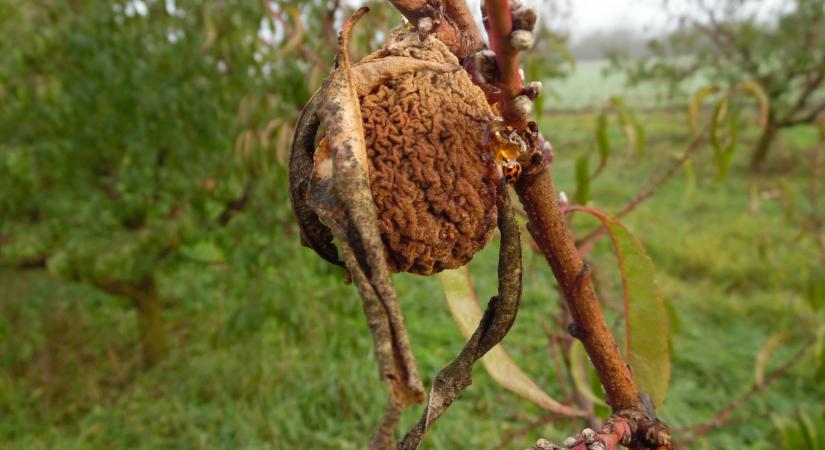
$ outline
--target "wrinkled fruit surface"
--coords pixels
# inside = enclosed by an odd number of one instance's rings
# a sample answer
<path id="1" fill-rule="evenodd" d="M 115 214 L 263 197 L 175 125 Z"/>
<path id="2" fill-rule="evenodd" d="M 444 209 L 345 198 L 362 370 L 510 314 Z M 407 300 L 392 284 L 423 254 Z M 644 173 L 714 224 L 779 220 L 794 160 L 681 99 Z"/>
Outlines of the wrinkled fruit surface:
<path id="1" fill-rule="evenodd" d="M 465 265 L 490 239 L 497 222 L 498 174 L 493 160 L 483 146 L 484 133 L 494 114 L 480 89 L 474 85 L 463 69 L 446 73 L 422 70 L 404 73 L 378 84 L 360 98 L 368 156 L 370 161 L 370 185 L 377 208 L 379 229 L 387 250 L 388 267 L 395 272 L 407 271 L 426 275 Z M 457 61 L 439 41 L 429 37 L 424 43 L 410 41 L 408 36 L 397 37 L 384 48 L 366 58 L 364 62 L 386 56 L 402 56 L 420 58 L 458 65 Z"/>

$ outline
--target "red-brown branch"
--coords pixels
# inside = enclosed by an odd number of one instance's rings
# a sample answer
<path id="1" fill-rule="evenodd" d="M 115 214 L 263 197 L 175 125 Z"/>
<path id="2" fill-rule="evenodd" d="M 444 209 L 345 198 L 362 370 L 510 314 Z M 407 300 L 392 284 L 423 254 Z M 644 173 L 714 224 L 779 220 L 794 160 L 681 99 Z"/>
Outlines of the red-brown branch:
<path id="1" fill-rule="evenodd" d="M 640 394 L 628 366 L 623 359 L 605 321 L 596 293 L 556 197 L 549 166 L 544 158 L 532 158 L 515 187 L 529 220 L 528 229 L 547 260 L 564 294 L 572 320 L 571 333 L 581 340 L 605 390 L 606 398 L 615 415 L 607 422 L 612 425 L 603 441 L 614 446 L 619 440 L 644 442 L 646 435 L 632 436 L 634 432 L 642 429 L 642 422 L 648 423 L 640 398 Z M 484 0 L 484 24 L 489 36 L 490 45 L 496 56 L 498 75 L 496 86 L 503 91 L 498 100 L 505 120 L 524 124 L 527 118 L 513 108 L 513 101 L 523 90 L 519 66 L 518 50 L 511 43 L 513 23 L 509 0 Z M 617 414 L 637 417 L 632 426 Z"/>
<path id="2" fill-rule="evenodd" d="M 703 133 L 692 140 L 688 148 L 681 157 L 674 161 L 664 173 L 658 177 L 653 179 L 648 185 L 628 202 L 613 218 L 620 219 L 633 211 L 644 202 L 650 198 L 682 168 L 687 161 L 691 159 L 694 155 L 701 147 L 704 141 Z M 607 230 L 603 225 L 592 232 L 580 241 L 578 245 L 582 250 L 582 254 L 587 254 L 588 250 L 597 239 L 604 235 Z"/>
<path id="3" fill-rule="evenodd" d="M 446 0 L 442 2 L 443 9 L 439 9 L 433 6 L 431 1 L 425 0 L 390 0 L 397 10 L 414 25 L 419 26 L 421 18 L 431 18 L 433 27 L 431 31 L 447 46 L 460 60 L 484 47 L 482 36 L 465 1 L 466 0 Z"/>
<path id="4" fill-rule="evenodd" d="M 580 276 L 585 268 L 556 197 L 549 169 L 546 164 L 534 174 L 522 176 L 515 186 L 529 219 L 528 229 L 545 256 L 565 295 L 573 322 L 604 387 L 607 401 L 615 412 L 639 407 L 639 393 L 629 369 L 619 353 L 616 343 L 607 326 L 592 283 Z"/>
<path id="5" fill-rule="evenodd" d="M 632 434 L 632 428 L 630 424 L 626 419 L 619 417 L 614 417 L 605 427 L 602 432 L 598 433 L 596 439 L 604 444 L 605 450 L 615 450 L 621 441 L 629 439 Z M 582 443 L 572 448 L 571 450 L 589 450 L 587 445 L 584 441 Z"/>
<path id="6" fill-rule="evenodd" d="M 489 37 L 490 46 L 496 55 L 496 59 L 498 70 L 498 79 L 495 85 L 501 92 L 498 99 L 502 114 L 505 121 L 524 125 L 527 119 L 513 107 L 513 99 L 523 91 L 523 85 L 520 72 L 519 51 L 511 45 L 511 36 L 513 29 L 513 20 L 509 0 L 484 0 L 484 15 L 483 22 Z"/>

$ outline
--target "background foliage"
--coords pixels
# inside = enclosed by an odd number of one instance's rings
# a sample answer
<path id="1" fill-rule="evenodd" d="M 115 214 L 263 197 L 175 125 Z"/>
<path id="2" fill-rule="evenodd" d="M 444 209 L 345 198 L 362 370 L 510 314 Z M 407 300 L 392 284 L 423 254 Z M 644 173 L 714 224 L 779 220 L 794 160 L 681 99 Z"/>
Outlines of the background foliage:
<path id="1" fill-rule="evenodd" d="M 0 217 L 0 447 L 13 449 L 126 448 L 359 448 L 383 405 L 368 333 L 356 291 L 343 283 L 343 273 L 300 246 L 288 203 L 283 161 L 295 116 L 330 65 L 335 25 L 342 15 L 324 1 L 264 2 L 222 0 L 120 1 L 0 0 Z M 822 145 L 817 129 L 808 125 L 780 133 L 772 172 L 755 178 L 743 169 L 745 155 L 735 154 L 727 181 L 717 184 L 710 149 L 696 156 L 691 177 L 678 178 L 622 222 L 643 240 L 659 272 L 659 284 L 670 305 L 674 359 L 671 391 L 660 414 L 676 428 L 708 420 L 753 382 L 756 356 L 771 337 L 788 330 L 810 330 L 778 347 L 765 362 L 768 370 L 785 360 L 824 324 L 823 309 L 821 227 L 822 196 L 815 196 L 814 149 Z M 801 422 L 821 419 L 825 394 L 812 353 L 763 394 L 737 413 L 743 420 L 706 437 L 710 448 L 765 448 L 798 438 Z M 625 132 L 617 119 L 600 128 L 614 140 L 612 161 L 589 188 L 589 205 L 613 213 L 686 147 L 691 134 L 684 109 L 638 111 L 635 121 L 644 125 L 647 142 L 643 155 L 622 147 Z M 438 425 L 423 448 L 493 447 L 543 413 L 501 389 L 479 368 L 473 385 Z M 552 276 L 540 259 L 528 255 L 524 307 L 505 346 L 523 369 L 557 399 L 571 393 L 546 347 L 559 306 Z M 463 340 L 449 315 L 438 280 L 399 275 L 397 286 L 425 384 L 460 347 Z M 556 147 L 554 170 L 562 190 L 575 191 L 575 162 L 597 150 L 598 111 L 553 112 L 571 106 L 548 96 L 541 125 Z M 155 330 L 165 335 L 167 356 L 145 371 L 135 310 L 146 287 L 152 285 L 164 319 Z M 607 241 L 601 241 L 592 254 L 609 310 L 621 302 L 620 278 Z M 358 31 L 356 53 L 375 47 L 398 17 L 383 3 Z M 480 297 L 494 293 L 495 242 L 470 264 Z M 509 444 L 523 448 L 538 435 L 557 439 L 582 424 L 546 421 Z M 577 234 L 586 235 L 593 223 L 573 219 Z M 758 128 L 744 128 L 741 139 L 756 143 Z M 548 77 L 557 74 L 530 62 L 527 68 Z M 551 69 L 572 67 L 562 52 Z"/>

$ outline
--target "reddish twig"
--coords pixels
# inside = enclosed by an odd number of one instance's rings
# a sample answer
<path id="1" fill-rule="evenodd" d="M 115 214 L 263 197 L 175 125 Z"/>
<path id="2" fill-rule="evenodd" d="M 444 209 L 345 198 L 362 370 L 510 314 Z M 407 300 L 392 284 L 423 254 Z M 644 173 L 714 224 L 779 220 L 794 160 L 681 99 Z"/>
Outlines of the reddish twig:
<path id="1" fill-rule="evenodd" d="M 543 417 L 541 417 L 529 423 L 523 427 L 507 434 L 502 440 L 493 450 L 505 450 L 513 440 L 526 435 L 532 431 L 540 427 L 551 423 L 558 419 L 560 416 L 554 412 Z"/>
<path id="2" fill-rule="evenodd" d="M 545 164 L 536 174 L 523 176 L 516 185 L 516 190 L 520 197 L 529 218 L 528 229 L 545 256 L 564 293 L 574 324 L 582 331 L 581 339 L 604 386 L 608 402 L 615 411 L 634 408 L 639 405 L 639 393 L 629 370 L 618 351 L 615 341 L 608 329 L 592 284 L 588 281 L 582 286 L 576 285 L 584 266 L 557 200 L 549 169 Z"/>
<path id="3" fill-rule="evenodd" d="M 633 211 L 639 206 L 658 192 L 661 187 L 674 177 L 687 161 L 691 159 L 694 155 L 701 147 L 704 141 L 703 134 L 694 138 L 683 155 L 673 162 L 663 174 L 650 181 L 647 186 L 629 201 L 612 219 L 620 219 Z M 577 243 L 583 254 L 587 254 L 589 249 L 597 239 L 604 235 L 607 230 L 605 226 L 601 226 Z"/>
<path id="4" fill-rule="evenodd" d="M 526 120 L 525 115 L 513 106 L 513 100 L 522 92 L 523 88 L 519 62 L 519 50 L 515 49 L 512 44 L 513 21 L 512 12 L 510 8 L 509 0 L 484 0 L 483 7 L 483 23 L 488 34 L 491 48 L 496 56 L 498 78 L 494 84 L 500 91 L 498 99 L 503 117 L 506 121 L 524 125 Z"/>
<path id="5" fill-rule="evenodd" d="M 596 442 L 603 442 L 605 450 L 613 450 L 621 443 L 629 444 L 629 437 L 633 435 L 630 423 L 626 419 L 619 417 L 615 417 L 603 427 L 600 433 L 591 433 L 583 432 L 580 436 L 581 442 L 570 450 L 589 450 L 589 444 Z"/>
<path id="6" fill-rule="evenodd" d="M 745 404 L 749 402 L 752 398 L 762 392 L 802 360 L 804 356 L 813 346 L 815 342 L 812 338 L 806 342 L 790 359 L 770 373 L 765 379 L 763 383 L 754 383 L 747 391 L 724 408 L 710 421 L 677 430 L 681 433 L 689 434 L 686 438 L 678 442 L 679 448 L 687 448 L 693 443 L 710 432 L 720 428 L 732 422 L 732 414 Z"/>
<path id="7" fill-rule="evenodd" d="M 460 60 L 484 47 L 484 43 L 479 30 L 465 1 L 461 0 L 446 0 L 442 2 L 434 2 L 426 0 L 389 0 L 400 13 L 423 32 L 433 32 Z"/>
<path id="8" fill-rule="evenodd" d="M 575 337 L 581 340 L 594 366 L 605 391 L 606 399 L 615 414 L 606 423 L 599 441 L 611 448 L 621 441 L 625 445 L 632 443 L 670 445 L 669 433 L 654 419 L 649 417 L 629 368 L 623 359 L 605 321 L 598 298 L 561 209 L 557 201 L 547 158 L 531 158 L 515 187 L 529 219 L 527 228 L 547 260 L 562 290 L 572 319 L 571 330 L 575 330 Z M 498 77 L 490 83 L 501 91 L 498 97 L 499 105 L 505 120 L 527 128 L 527 113 L 515 103 L 524 89 L 519 68 L 518 50 L 515 46 L 513 16 L 509 0 L 484 0 L 484 22 L 495 57 Z M 542 148 L 537 148 L 537 155 L 543 154 Z M 542 139 L 534 141 L 540 145 Z"/>

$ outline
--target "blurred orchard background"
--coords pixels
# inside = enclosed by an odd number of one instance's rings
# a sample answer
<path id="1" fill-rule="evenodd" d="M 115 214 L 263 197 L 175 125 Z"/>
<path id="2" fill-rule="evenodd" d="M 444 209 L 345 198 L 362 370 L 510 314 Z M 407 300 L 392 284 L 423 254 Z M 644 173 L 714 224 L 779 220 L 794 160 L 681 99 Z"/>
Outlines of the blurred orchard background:
<path id="1" fill-rule="evenodd" d="M 402 21 L 388 2 L 315 0 L 0 0 L 0 449 L 359 449 L 383 409 L 385 390 L 378 382 L 371 341 L 355 288 L 344 284 L 344 273 L 301 246 L 289 204 L 285 166 L 296 115 L 331 67 L 337 28 L 353 8 L 367 2 L 373 10 L 356 30 L 352 51 L 360 59 Z M 527 79 L 544 81 L 545 92 L 535 117 L 555 148 L 555 181 L 571 200 L 615 214 L 657 177 L 672 173 L 652 195 L 621 220 L 646 245 L 670 310 L 673 373 L 669 395 L 659 414 L 697 449 L 825 449 L 825 237 L 825 119 L 825 3 L 821 0 L 533 1 L 543 16 L 535 47 L 524 60 Z M 422 449 L 526 448 L 539 436 L 560 439 L 586 423 L 554 416 L 503 389 L 479 366 L 474 383 L 425 440 Z M 606 414 L 598 399 L 580 398 L 592 373 L 569 374 L 568 353 L 557 351 L 559 298 L 551 272 L 526 243 L 525 294 L 519 320 L 503 343 L 518 365 L 555 399 L 588 403 L 595 414 Z M 463 345 L 438 279 L 398 275 L 395 280 L 425 385 Z M 596 241 L 591 258 L 611 319 L 620 318 L 621 284 L 609 240 Z M 496 240 L 470 263 L 478 293 L 495 291 Z M 596 224 L 578 216 L 570 222 L 580 238 L 592 231 Z M 402 419 L 407 426 L 418 418 L 414 407 Z"/>

